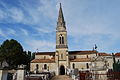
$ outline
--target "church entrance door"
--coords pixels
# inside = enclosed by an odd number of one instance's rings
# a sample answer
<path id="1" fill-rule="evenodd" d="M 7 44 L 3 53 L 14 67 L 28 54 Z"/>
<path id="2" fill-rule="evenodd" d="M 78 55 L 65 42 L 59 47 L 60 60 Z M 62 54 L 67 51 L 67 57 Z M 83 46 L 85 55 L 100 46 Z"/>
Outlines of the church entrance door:
<path id="1" fill-rule="evenodd" d="M 65 68 L 62 64 L 60 67 L 60 75 L 65 75 Z"/>

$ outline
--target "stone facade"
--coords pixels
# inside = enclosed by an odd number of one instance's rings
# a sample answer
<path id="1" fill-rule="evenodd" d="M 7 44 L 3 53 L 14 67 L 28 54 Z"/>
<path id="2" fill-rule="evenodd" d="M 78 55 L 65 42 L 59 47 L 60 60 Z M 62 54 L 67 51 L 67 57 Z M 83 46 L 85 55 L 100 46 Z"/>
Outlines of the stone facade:
<path id="1" fill-rule="evenodd" d="M 54 52 L 37 52 L 35 55 L 35 59 L 31 61 L 30 67 L 30 71 L 34 72 L 35 71 L 41 72 L 46 71 L 53 71 L 57 74 L 55 75 L 64 74 L 65 74 L 67 68 L 72 69 L 78 68 L 80 70 L 89 70 L 92 68 L 90 67 L 92 64 L 91 65 L 93 58 L 98 59 L 97 57 L 101 57 L 101 59 L 103 59 L 107 61 L 108 68 L 106 69 L 112 69 L 113 59 L 111 54 L 104 53 L 100 53 L 95 50 L 83 51 L 69 51 L 68 49 L 67 36 L 67 32 L 65 23 L 62 10 L 61 3 L 60 6 L 58 18 L 56 32 L 56 51 Z M 100 64 L 105 64 L 100 60 L 98 60 L 97 65 L 98 67 L 102 65 Z M 120 59 L 120 57 L 119 55 L 117 60 Z"/>

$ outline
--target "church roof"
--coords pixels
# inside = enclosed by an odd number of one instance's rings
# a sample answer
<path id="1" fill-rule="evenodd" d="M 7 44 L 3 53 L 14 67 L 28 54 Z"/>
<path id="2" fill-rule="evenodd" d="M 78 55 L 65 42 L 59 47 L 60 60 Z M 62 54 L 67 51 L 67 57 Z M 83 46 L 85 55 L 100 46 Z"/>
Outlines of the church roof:
<path id="1" fill-rule="evenodd" d="M 77 58 L 69 61 L 73 62 L 90 62 L 92 60 L 89 58 Z"/>
<path id="2" fill-rule="evenodd" d="M 54 57 L 53 59 L 35 59 L 30 62 L 32 63 L 51 63 L 55 62 L 55 61 Z"/>
<path id="3" fill-rule="evenodd" d="M 94 50 L 90 51 L 69 51 L 69 54 L 72 55 L 83 55 L 86 54 L 84 55 L 89 54 L 96 54 L 98 52 L 96 51 L 92 51 Z"/>
<path id="4" fill-rule="evenodd" d="M 55 52 L 37 52 L 36 55 L 55 55 Z"/>
<path id="5" fill-rule="evenodd" d="M 99 56 L 113 56 L 111 54 L 105 53 L 98 53 Z"/>
<path id="6" fill-rule="evenodd" d="M 115 56 L 119 56 L 120 58 L 120 52 L 118 53 L 116 53 Z"/>
<path id="7" fill-rule="evenodd" d="M 90 50 L 92 51 L 69 51 L 68 53 L 71 55 L 81 55 L 92 54 L 96 54 L 98 52 L 96 51 Z M 55 55 L 55 52 L 37 52 L 34 54 L 39 55 Z"/>

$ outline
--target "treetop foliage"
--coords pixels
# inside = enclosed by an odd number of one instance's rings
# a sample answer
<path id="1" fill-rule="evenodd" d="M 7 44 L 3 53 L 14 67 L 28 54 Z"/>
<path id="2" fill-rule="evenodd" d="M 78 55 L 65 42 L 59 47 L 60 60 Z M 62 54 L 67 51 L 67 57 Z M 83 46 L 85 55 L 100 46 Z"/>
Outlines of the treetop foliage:
<path id="1" fill-rule="evenodd" d="M 6 61 L 9 65 L 9 67 L 16 68 L 18 65 L 23 64 L 28 65 L 26 64 L 30 63 L 31 58 L 31 54 L 30 50 L 28 53 L 25 51 L 23 51 L 23 47 L 22 46 L 17 40 L 12 39 L 10 40 L 5 40 L 0 47 L 0 62 Z"/>

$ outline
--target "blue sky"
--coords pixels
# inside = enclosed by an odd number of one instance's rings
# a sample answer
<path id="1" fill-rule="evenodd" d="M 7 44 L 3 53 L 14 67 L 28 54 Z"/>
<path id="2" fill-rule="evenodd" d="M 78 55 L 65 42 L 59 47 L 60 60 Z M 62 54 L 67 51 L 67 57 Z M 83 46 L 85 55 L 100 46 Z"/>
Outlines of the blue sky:
<path id="1" fill-rule="evenodd" d="M 66 23 L 68 34 L 68 44 L 69 50 L 92 50 L 94 45 L 97 44 L 98 50 L 100 52 L 105 52 L 109 53 L 116 52 L 120 52 L 120 4 L 120 0 L 61 0 L 62 4 L 63 11 Z M 59 4 L 59 0 L 0 0 L 0 43 L 1 45 L 3 41 L 7 39 L 15 39 L 21 43 L 24 49 L 25 50 L 29 50 L 33 52 L 37 49 L 39 50 L 37 51 L 55 51 L 55 36 L 56 26 L 58 14 Z"/>

